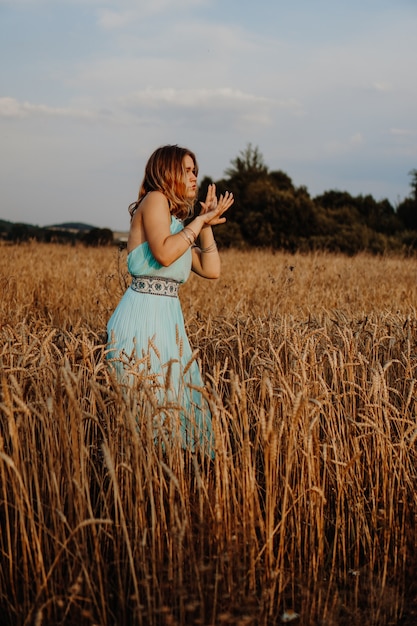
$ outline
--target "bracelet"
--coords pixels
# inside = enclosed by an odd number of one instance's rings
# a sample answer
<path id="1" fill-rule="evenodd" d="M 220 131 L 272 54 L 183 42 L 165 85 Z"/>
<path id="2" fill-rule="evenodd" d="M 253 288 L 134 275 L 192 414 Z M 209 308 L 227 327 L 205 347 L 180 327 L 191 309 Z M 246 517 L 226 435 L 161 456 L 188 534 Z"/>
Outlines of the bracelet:
<path id="1" fill-rule="evenodd" d="M 197 239 L 197 236 L 193 230 L 190 226 L 186 226 L 185 229 L 185 230 L 189 230 L 193 233 L 194 241 Z"/>
<path id="2" fill-rule="evenodd" d="M 217 245 L 215 241 L 207 247 L 206 248 L 202 248 L 200 249 L 201 253 L 208 253 L 217 251 Z"/>
<path id="3" fill-rule="evenodd" d="M 189 231 L 193 237 L 193 244 L 197 237 L 197 236 L 193 230 L 193 229 L 188 226 L 187 225 L 184 229 L 185 234 L 188 236 L 187 230 L 188 231 Z"/>
<path id="4" fill-rule="evenodd" d="M 187 242 L 189 246 L 193 245 L 194 242 L 190 236 L 186 231 L 185 233 L 185 229 L 182 229 L 179 233 Z"/>

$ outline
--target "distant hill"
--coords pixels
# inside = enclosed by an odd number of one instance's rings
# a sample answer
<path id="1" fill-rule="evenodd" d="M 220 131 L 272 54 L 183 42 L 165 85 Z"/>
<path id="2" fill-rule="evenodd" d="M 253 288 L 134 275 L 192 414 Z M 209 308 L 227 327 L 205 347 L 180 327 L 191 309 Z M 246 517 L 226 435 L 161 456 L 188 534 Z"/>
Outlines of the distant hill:
<path id="1" fill-rule="evenodd" d="M 87 232 L 92 230 L 96 228 L 95 226 L 89 224 L 78 222 L 67 222 L 59 224 L 55 224 L 43 227 L 35 226 L 32 224 L 20 222 L 13 222 L 6 220 L 0 219 L 0 231 L 10 231 L 12 227 L 16 224 L 22 224 L 25 226 L 32 228 L 41 228 L 53 230 L 59 230 L 64 231 L 66 230 L 74 232 Z"/>
<path id="2" fill-rule="evenodd" d="M 78 222 L 67 222 L 41 227 L 19 222 L 14 223 L 9 221 L 0 219 L 0 240 L 5 241 L 16 242 L 35 241 L 49 243 L 70 243 L 81 242 L 87 245 L 97 246 L 100 245 L 108 245 L 113 242 L 120 243 L 124 243 L 122 239 L 114 236 L 113 231 L 107 228 L 98 228 L 89 224 Z"/>
<path id="3" fill-rule="evenodd" d="M 55 230 L 67 230 L 81 232 L 91 231 L 97 227 L 88 224 L 77 222 L 66 222 L 64 223 L 51 225 L 44 228 Z"/>
<path id="4" fill-rule="evenodd" d="M 2 231 L 6 232 L 10 231 L 14 224 L 15 223 L 6 220 L 0 219 L 0 231 Z"/>

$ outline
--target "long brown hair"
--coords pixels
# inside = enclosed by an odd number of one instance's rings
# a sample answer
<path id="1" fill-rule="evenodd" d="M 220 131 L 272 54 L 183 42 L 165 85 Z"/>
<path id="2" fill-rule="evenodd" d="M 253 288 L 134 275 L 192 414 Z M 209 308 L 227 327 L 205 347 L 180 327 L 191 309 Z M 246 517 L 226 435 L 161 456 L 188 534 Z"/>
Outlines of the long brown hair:
<path id="1" fill-rule="evenodd" d="M 150 157 L 145 168 L 144 178 L 139 189 L 138 200 L 129 206 L 129 213 L 133 216 L 139 204 L 146 194 L 151 191 L 160 191 L 165 195 L 168 201 L 171 214 L 181 219 L 189 217 L 193 213 L 194 201 L 186 198 L 186 186 L 185 171 L 183 163 L 185 156 L 190 156 L 194 163 L 196 176 L 198 172 L 198 166 L 195 155 L 192 151 L 177 145 L 168 145 L 157 148 Z"/>

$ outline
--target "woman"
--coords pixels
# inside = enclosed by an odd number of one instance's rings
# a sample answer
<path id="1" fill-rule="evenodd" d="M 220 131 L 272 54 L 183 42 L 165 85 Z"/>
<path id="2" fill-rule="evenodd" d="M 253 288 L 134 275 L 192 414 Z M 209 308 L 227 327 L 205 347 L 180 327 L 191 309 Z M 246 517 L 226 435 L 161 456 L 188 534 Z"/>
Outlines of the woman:
<path id="1" fill-rule="evenodd" d="M 132 281 L 108 323 L 109 357 L 121 382 L 131 385 L 135 375 L 144 376 L 156 394 L 160 408 L 159 423 L 168 426 L 173 435 L 179 435 L 183 446 L 193 448 L 197 442 L 213 455 L 213 441 L 210 413 L 199 390 L 203 385 L 198 365 L 194 359 L 185 330 L 183 317 L 178 295 L 178 287 L 187 280 L 191 270 L 208 279 L 217 279 L 220 273 L 220 259 L 211 227 L 226 221 L 223 215 L 234 202 L 233 195 L 227 192 L 217 200 L 215 185 L 209 186 L 205 202 L 201 202 L 201 213 L 184 227 L 184 220 L 191 218 L 197 195 L 197 180 L 198 168 L 195 156 L 191 151 L 175 145 L 158 148 L 149 158 L 137 201 L 130 205 L 131 222 L 127 248 L 127 262 Z M 172 419 L 166 424 L 168 414 Z"/>

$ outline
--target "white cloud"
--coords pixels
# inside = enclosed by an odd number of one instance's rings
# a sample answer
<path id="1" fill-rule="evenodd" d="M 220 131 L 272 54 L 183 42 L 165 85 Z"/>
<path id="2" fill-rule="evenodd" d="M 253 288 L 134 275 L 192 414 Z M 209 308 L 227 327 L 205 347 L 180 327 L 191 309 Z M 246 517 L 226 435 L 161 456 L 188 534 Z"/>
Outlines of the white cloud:
<path id="1" fill-rule="evenodd" d="M 186 89 L 169 88 L 157 89 L 151 87 L 137 92 L 128 98 L 127 103 L 131 106 L 138 104 L 146 105 L 151 107 L 161 105 L 170 105 L 187 108 L 197 108 L 202 107 L 222 109 L 238 106 L 261 107 L 267 107 L 272 108 L 278 106 L 283 108 L 298 109 L 300 105 L 295 101 L 290 100 L 278 102 L 266 97 L 256 95 L 236 89 L 225 87 L 214 88 Z"/>
<path id="2" fill-rule="evenodd" d="M 115 30 L 120 29 L 137 21 L 143 20 L 143 18 L 162 13 L 171 11 L 190 10 L 203 5 L 207 3 L 207 0 L 127 0 L 123 2 L 109 2 L 107 7 L 98 9 L 98 23 L 99 27 L 105 30 Z M 115 8 L 108 8 L 112 6 Z"/>
<path id="3" fill-rule="evenodd" d="M 16 100 L 12 98 L 6 97 L 2 97 L 0 100 L 0 116 L 5 117 L 20 117 L 24 116 L 20 103 Z"/>
<path id="4" fill-rule="evenodd" d="M 276 110 L 285 110 L 291 113 L 299 113 L 301 106 L 296 100 L 276 100 L 229 87 L 184 89 L 170 87 L 158 88 L 149 87 L 144 89 L 108 102 L 106 108 L 97 109 L 89 101 L 88 106 L 51 106 L 47 104 L 21 101 L 11 97 L 0 97 L 0 118 L 25 118 L 39 116 L 69 118 L 87 121 L 102 120 L 128 124 L 135 118 L 140 119 L 147 114 L 155 115 L 158 110 L 169 116 L 175 116 L 175 112 L 181 111 L 191 114 L 196 118 L 209 114 L 215 117 L 232 114 L 239 118 L 263 125 L 271 123 L 271 117 Z"/>
<path id="5" fill-rule="evenodd" d="M 128 23 L 132 21 L 133 17 L 132 12 L 127 11 L 123 12 L 118 12 L 107 9 L 100 9 L 98 13 L 98 25 L 105 30 L 111 30 L 120 28 L 124 26 Z"/>
<path id="6" fill-rule="evenodd" d="M 11 118 L 21 118 L 36 115 L 59 117 L 75 118 L 89 120 L 94 119 L 95 116 L 93 112 L 86 109 L 82 110 L 69 107 L 53 107 L 42 104 L 33 104 L 29 102 L 22 102 L 10 97 L 0 97 L 0 117 Z"/>
<path id="7" fill-rule="evenodd" d="M 259 128 L 272 125 L 278 111 L 283 111 L 291 115 L 298 115 L 302 109 L 301 105 L 294 99 L 282 100 L 274 99 L 227 87 L 179 89 L 171 87 L 159 88 L 149 87 L 106 102 L 106 108 L 98 108 L 88 99 L 79 99 L 66 106 L 56 107 L 41 103 L 23 102 L 11 97 L 0 97 L 0 118 L 18 119 L 37 117 L 64 118 L 86 122 L 102 122 L 126 126 L 134 124 L 149 124 L 150 119 L 155 123 L 161 115 L 165 126 L 172 124 L 177 127 L 203 125 L 207 128 L 244 127 Z"/>
<path id="8" fill-rule="evenodd" d="M 145 115 L 154 118 L 163 118 L 165 124 L 171 123 L 174 127 L 183 126 L 193 127 L 218 132 L 234 128 L 246 133 L 255 131 L 264 127 L 272 127 L 278 111 L 284 111 L 289 115 L 299 114 L 301 107 L 297 101 L 291 100 L 278 100 L 227 87 L 186 89 L 166 88 L 156 88 L 150 87 L 143 90 L 138 91 L 120 100 L 121 109 L 140 119 Z"/>
<path id="9" fill-rule="evenodd" d="M 381 92 L 389 92 L 393 89 L 391 84 L 387 82 L 381 82 L 375 81 L 372 86 L 376 91 Z"/>
<path id="10" fill-rule="evenodd" d="M 416 131 L 412 131 L 407 129 L 397 128 L 391 128 L 389 132 L 392 136 L 399 137 L 411 137 L 417 135 Z"/>
<path id="11" fill-rule="evenodd" d="M 359 132 L 356 133 L 350 137 L 349 144 L 353 146 L 359 145 L 363 143 L 363 137 L 361 133 Z"/>

